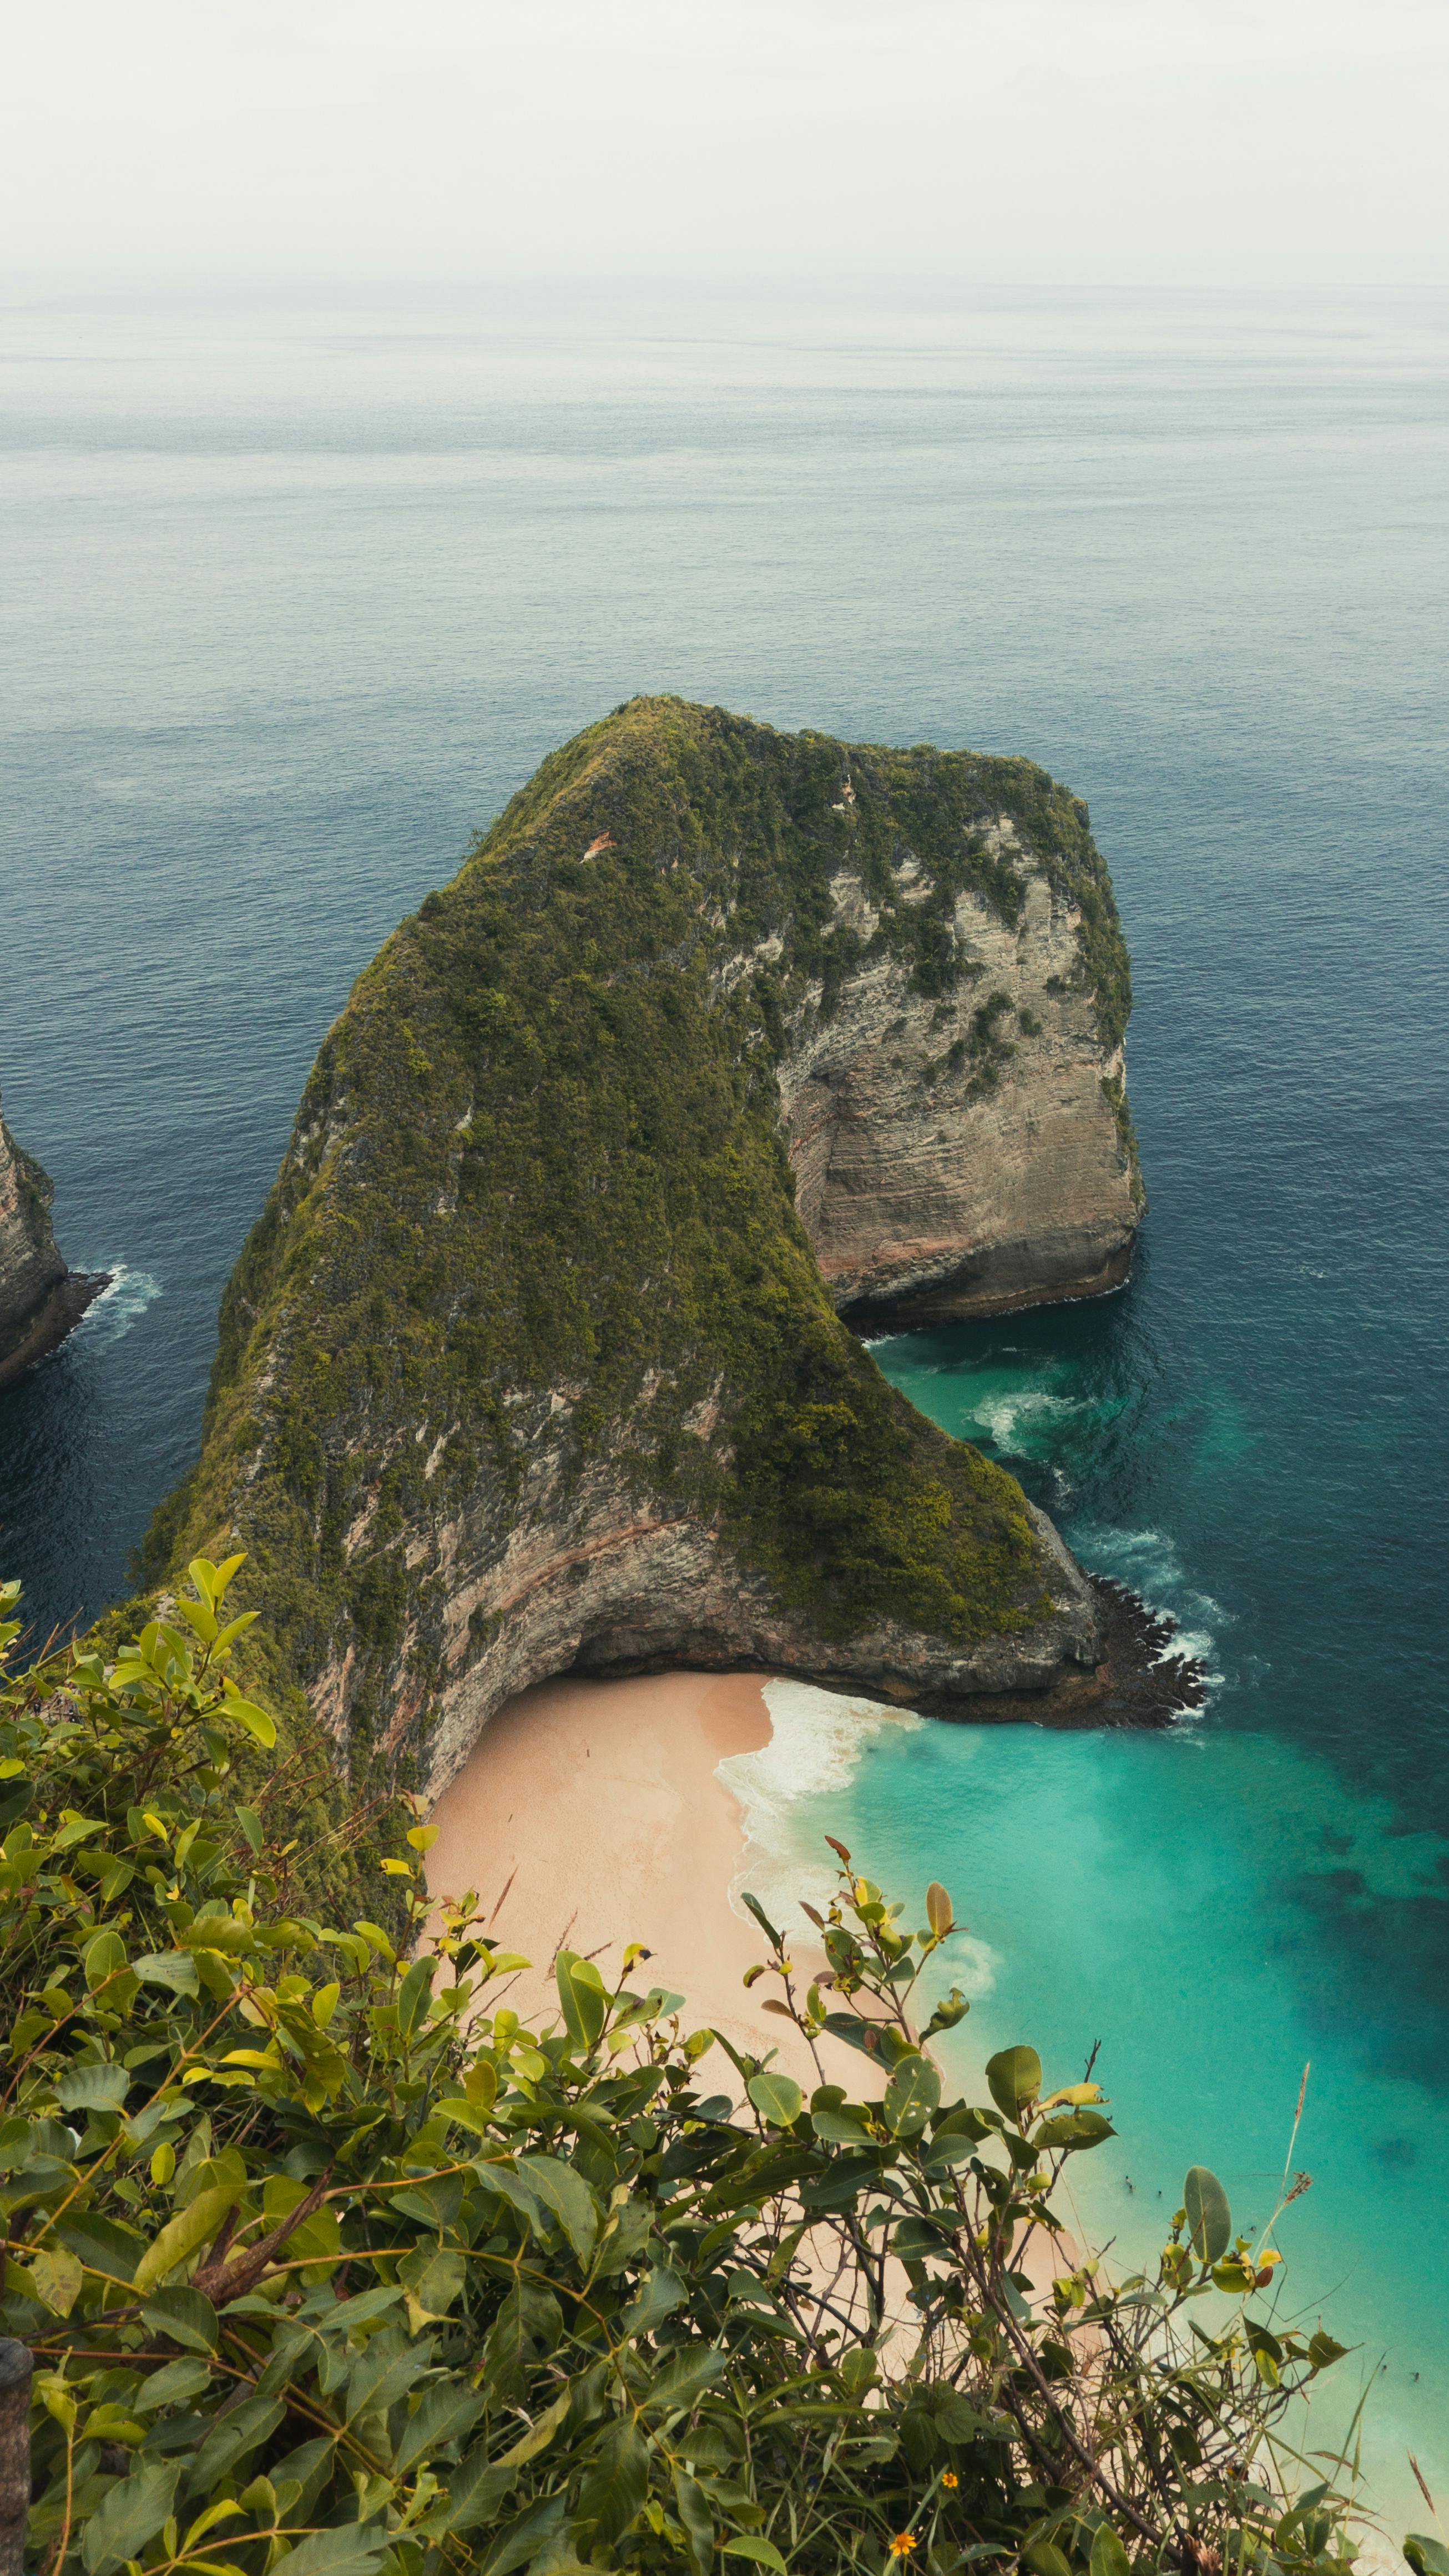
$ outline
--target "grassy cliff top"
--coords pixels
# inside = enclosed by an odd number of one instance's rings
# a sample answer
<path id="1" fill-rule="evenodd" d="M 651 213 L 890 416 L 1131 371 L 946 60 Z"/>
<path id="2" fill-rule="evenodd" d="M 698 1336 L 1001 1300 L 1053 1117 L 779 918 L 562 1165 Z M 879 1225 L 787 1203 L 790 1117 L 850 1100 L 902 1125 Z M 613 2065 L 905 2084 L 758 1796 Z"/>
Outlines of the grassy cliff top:
<path id="1" fill-rule="evenodd" d="M 1029 1626 L 1043 1605 L 1042 1560 L 1014 1480 L 914 1412 L 834 1314 L 798 1219 L 777 1129 L 775 1071 L 790 1010 L 814 984 L 825 1008 L 867 948 L 894 948 L 924 991 L 947 991 L 959 971 L 950 915 L 965 888 L 1013 922 L 1024 900 L 1020 874 L 988 828 L 1001 816 L 1082 916 L 1080 981 L 1111 1044 L 1129 1009 L 1128 965 L 1107 876 L 1080 805 L 1029 762 L 843 745 L 668 699 L 639 699 L 549 757 L 441 890 L 386 942 L 321 1047 L 278 1180 L 227 1287 L 199 1464 L 152 1525 L 145 1570 L 156 1579 L 204 1546 L 243 1545 L 277 1631 L 273 1680 L 305 1681 L 352 1649 L 357 1751 L 401 1696 L 423 1714 L 440 1678 L 443 1592 L 432 1536 L 464 1511 L 507 1532 L 528 1464 L 529 1425 L 555 1396 L 569 1409 L 562 1516 L 600 1463 L 663 1514 L 703 1516 L 825 1635 L 887 1618 L 964 1642 Z M 879 918 L 871 940 L 834 923 L 830 881 L 847 868 L 862 879 Z M 919 862 L 926 899 L 900 900 L 905 858 Z"/>

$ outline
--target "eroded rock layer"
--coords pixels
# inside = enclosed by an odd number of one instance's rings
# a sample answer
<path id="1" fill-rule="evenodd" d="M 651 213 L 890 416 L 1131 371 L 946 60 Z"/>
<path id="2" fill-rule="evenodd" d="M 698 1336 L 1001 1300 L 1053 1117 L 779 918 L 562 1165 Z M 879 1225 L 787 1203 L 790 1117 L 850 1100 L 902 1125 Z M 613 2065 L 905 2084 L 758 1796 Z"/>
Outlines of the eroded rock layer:
<path id="1" fill-rule="evenodd" d="M 199 1465 L 152 1530 L 152 1571 L 240 1545 L 273 1629 L 271 1685 L 299 1684 L 358 1781 L 378 1761 L 442 1787 L 503 1698 L 564 1668 L 617 1672 L 666 1662 L 779 1669 L 937 1707 L 1038 1710 L 1097 1670 L 1098 1605 L 1065 1547 L 1007 1474 L 925 1421 L 884 1380 L 837 1310 L 953 1314 L 1109 1286 L 1125 1274 L 1139 1192 L 1120 1070 L 1128 971 L 1109 883 L 1080 806 L 1029 763 L 846 746 L 667 700 L 638 700 L 551 757 L 442 890 L 388 941 L 320 1050 L 276 1187 L 228 1288 Z"/>

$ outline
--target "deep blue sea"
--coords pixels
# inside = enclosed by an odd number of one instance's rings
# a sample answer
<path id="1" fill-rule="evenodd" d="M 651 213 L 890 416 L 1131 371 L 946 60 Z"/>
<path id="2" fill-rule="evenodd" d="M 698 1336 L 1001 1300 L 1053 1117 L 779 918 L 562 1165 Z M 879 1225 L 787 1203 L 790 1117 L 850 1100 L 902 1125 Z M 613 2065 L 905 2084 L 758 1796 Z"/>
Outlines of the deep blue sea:
<path id="1" fill-rule="evenodd" d="M 1152 1204 L 1133 1284 L 1106 1302 L 881 1344 L 881 1363 L 929 1414 L 1011 1462 L 1080 1552 L 1177 1616 L 1217 1676 L 1207 1710 L 1164 1736 L 926 1727 L 873 1738 L 848 1786 L 797 1807 L 801 1844 L 843 1830 L 874 1874 L 911 1888 L 942 1875 L 981 1947 L 973 2045 L 1031 2037 L 1064 2081 L 1095 2039 L 1122 2138 L 1083 2193 L 1128 2246 L 1151 2243 L 1190 2160 L 1214 2164 L 1244 2219 L 1265 2217 L 1305 2063 L 1313 2066 L 1295 2161 L 1315 2176 L 1285 2228 L 1284 2310 L 1327 2314 L 1373 2389 L 1368 2448 L 1379 2492 L 1397 2511 L 1406 2443 L 1449 2489 L 1449 1727 L 1445 1711 L 1447 860 L 1449 856 L 1449 298 L 1424 294 L 1229 298 L 903 292 L 899 299 L 591 290 L 278 305 L 28 303 L 5 312 L 0 370 L 5 742 L 0 1080 L 11 1125 L 52 1171 L 64 1253 L 119 1278 L 66 1349 L 0 1402 L 0 1554 L 42 1627 L 116 1598 L 147 1515 L 193 1454 L 221 1285 L 273 1174 L 307 1067 L 355 972 L 553 744 L 637 690 L 667 690 L 850 736 L 1030 753 L 1088 798 L 1135 958 L 1129 1082 Z"/>

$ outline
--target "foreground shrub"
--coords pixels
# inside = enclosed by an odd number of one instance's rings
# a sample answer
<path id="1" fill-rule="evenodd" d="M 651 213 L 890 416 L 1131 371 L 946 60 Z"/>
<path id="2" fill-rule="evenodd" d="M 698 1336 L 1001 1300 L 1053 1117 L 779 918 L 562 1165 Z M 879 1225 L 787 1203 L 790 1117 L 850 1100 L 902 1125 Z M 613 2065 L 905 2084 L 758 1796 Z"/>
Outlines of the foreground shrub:
<path id="1" fill-rule="evenodd" d="M 807 2099 L 791 2076 L 685 2025 L 678 1995 L 607 1983 L 588 1959 L 560 1952 L 553 2025 L 527 2030 L 504 1998 L 519 1962 L 460 1905 L 426 1936 L 418 1825 L 379 1864 L 401 1901 L 393 1920 L 329 1925 L 296 1908 L 295 1853 L 271 1806 L 238 1804 L 232 1761 L 273 1729 L 227 1672 L 244 1621 L 222 1622 L 230 1563 L 195 1562 L 194 1591 L 113 1665 L 68 1652 L 0 1689 L 0 1959 L 11 2034 L 0 2164 L 6 2222 L 5 2328 L 35 2353 L 30 2563 L 51 2575 L 352 2576 L 634 2568 L 706 2576 L 716 2559 L 797 2571 L 1022 2564 L 1035 2576 L 1125 2576 L 1128 2568 L 1336 2570 L 1353 2562 L 1349 2498 L 1284 2446 L 1288 2407 L 1342 2349 L 1271 2322 L 1277 2252 L 1239 2237 L 1213 2175 L 1195 2168 L 1155 2273 L 1117 2284 L 1058 2236 L 1051 2195 L 1069 2161 L 1113 2135 L 1092 2082 L 1050 2088 L 1028 2046 L 992 2059 L 986 2103 L 947 2101 L 925 2043 L 966 2009 L 953 1990 L 915 2034 L 911 2002 L 924 1969 L 935 1992 L 954 1917 L 939 1886 L 913 1931 L 840 1849 L 839 1898 L 817 1925 L 829 1969 L 805 1991 L 761 1908 L 769 2011 L 859 2052 L 862 2099 L 823 2080 Z"/>

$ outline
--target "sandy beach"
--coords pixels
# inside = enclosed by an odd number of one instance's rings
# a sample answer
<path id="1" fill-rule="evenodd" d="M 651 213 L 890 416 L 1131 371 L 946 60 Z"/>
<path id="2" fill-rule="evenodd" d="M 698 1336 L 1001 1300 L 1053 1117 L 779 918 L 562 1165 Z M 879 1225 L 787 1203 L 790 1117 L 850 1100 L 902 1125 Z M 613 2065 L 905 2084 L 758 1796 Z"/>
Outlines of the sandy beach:
<path id="1" fill-rule="evenodd" d="M 610 1983 L 619 1979 L 624 1945 L 642 1941 L 651 1953 L 632 1982 L 662 1984 L 685 1995 L 684 2026 L 717 2025 L 742 2047 L 761 2048 L 761 2015 L 751 2013 L 741 1980 L 765 1947 L 756 1925 L 731 1907 L 729 1892 L 744 1855 L 740 1806 L 715 1774 L 722 1759 L 768 1745 L 772 1728 L 759 1676 L 665 1673 L 614 1683 L 561 1678 L 528 1691 L 499 1711 L 431 1815 L 439 1836 L 427 1860 L 431 1893 L 456 1899 L 475 1889 L 494 1934 L 533 1963 L 506 1997 L 525 2020 L 558 2013 L 550 1962 L 561 1945 L 595 1958 Z M 794 2037 L 782 2022 L 770 2038 Z M 733 2072 L 721 2058 L 720 2086 Z"/>
<path id="2" fill-rule="evenodd" d="M 642 1941 L 652 1955 L 630 1975 L 636 1991 L 660 1983 L 686 1997 L 680 2020 L 687 2030 L 707 2024 L 758 2056 L 770 2048 L 808 2090 L 821 2080 L 806 2045 L 786 2021 L 759 2008 L 780 1987 L 772 1978 L 745 1992 L 743 1973 L 767 1954 L 764 1936 L 729 1894 L 745 1863 L 746 1841 L 741 1807 L 717 1772 L 721 1761 L 768 1747 L 773 1729 L 762 1676 L 672 1672 L 610 1683 L 562 1677 L 523 1693 L 495 1716 L 431 1816 L 439 1836 L 427 1859 L 432 1896 L 459 1899 L 474 1889 L 493 1934 L 532 1963 L 503 1996 L 525 2020 L 558 2016 L 550 1963 L 561 1945 L 593 1957 L 610 1983 L 619 1980 L 624 1945 Z M 823 2073 L 863 2099 L 880 2086 L 858 2052 L 828 2041 L 819 2045 Z M 709 2089 L 737 2092 L 739 2081 L 722 2051 L 707 2063 Z M 793 1953 L 806 1981 L 824 1959 L 797 1946 Z"/>
<path id="3" fill-rule="evenodd" d="M 752 1919 L 730 1903 L 747 1851 L 744 1815 L 717 1766 L 770 1745 L 773 1730 L 766 1677 L 677 1671 L 613 1683 L 562 1677 L 522 1694 L 496 1714 L 432 1814 L 439 1836 L 428 1856 L 429 1891 L 440 1901 L 476 1891 L 493 1934 L 533 1963 L 508 1985 L 490 1989 L 490 2008 L 506 1999 L 527 2023 L 558 2019 L 550 1962 L 563 1945 L 595 1958 L 608 1982 L 619 1981 L 624 1945 L 641 1940 L 652 1954 L 630 1976 L 637 1992 L 659 1983 L 687 1998 L 680 2017 L 686 2031 L 709 2024 L 758 2057 L 771 2049 L 809 2093 L 824 2075 L 860 2100 L 878 2096 L 882 2082 L 858 2051 L 827 2039 L 816 2042 L 819 2065 L 789 2023 L 759 2008 L 780 1986 L 770 1978 L 745 1991 L 743 1973 L 766 1954 L 765 1939 Z M 717 2048 L 701 2064 L 701 2089 L 739 2095 L 739 2077 Z M 1037 2240 L 1026 2265 L 1044 2287 L 1071 2253 Z M 823 1957 L 792 1942 L 803 1986 Z"/>

